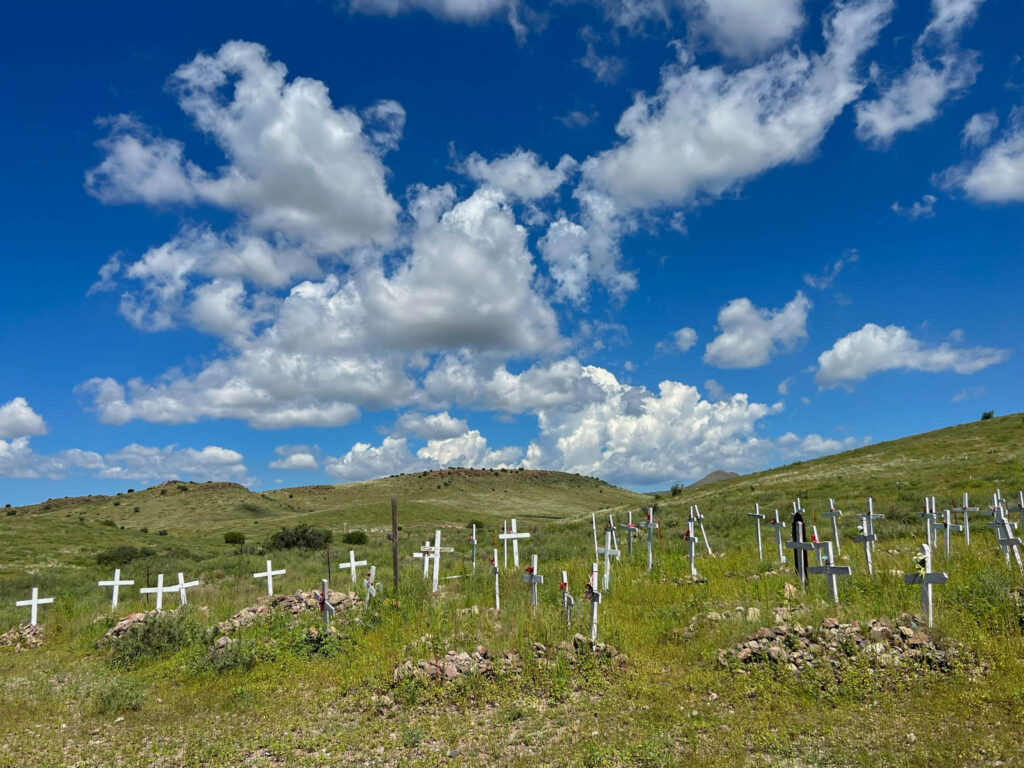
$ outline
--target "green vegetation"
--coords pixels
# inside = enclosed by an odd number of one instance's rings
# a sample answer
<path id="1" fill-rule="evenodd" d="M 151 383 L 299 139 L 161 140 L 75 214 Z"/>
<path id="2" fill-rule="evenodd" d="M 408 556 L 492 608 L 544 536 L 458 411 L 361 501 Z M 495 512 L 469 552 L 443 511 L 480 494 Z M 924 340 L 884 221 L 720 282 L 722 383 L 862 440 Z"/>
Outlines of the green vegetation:
<path id="1" fill-rule="evenodd" d="M 532 643 L 553 647 L 587 626 L 581 592 L 593 557 L 590 516 L 637 514 L 651 499 L 589 478 L 557 473 L 456 470 L 394 477 L 358 484 L 285 489 L 257 495 L 231 483 L 175 484 L 134 492 L 131 526 L 164 527 L 167 537 L 99 525 L 116 513 L 109 497 L 49 501 L 0 520 L 0 630 L 26 618 L 13 604 L 35 586 L 57 602 L 41 609 L 45 645 L 19 654 L 0 647 L 0 765 L 249 766 L 291 765 L 558 766 L 943 766 L 1024 762 L 1024 577 L 1006 565 L 980 515 L 968 550 L 957 537 L 949 564 L 935 559 L 951 580 L 935 590 L 936 641 L 956 640 L 986 667 L 982 675 L 963 669 L 912 676 L 897 668 L 871 670 L 855 659 L 795 676 L 769 664 L 742 675 L 716 664 L 717 649 L 733 647 L 787 606 L 804 625 L 832 616 L 860 623 L 919 611 L 919 592 L 900 581 L 922 539 L 921 499 L 932 494 L 948 507 L 966 491 L 981 504 L 997 486 L 1007 495 L 1024 485 L 1024 421 L 1017 413 L 689 489 L 660 501 L 655 572 L 647 574 L 641 545 L 622 557 L 600 611 L 600 637 L 628 657 L 623 665 L 601 658 L 537 660 Z M 266 587 L 250 575 L 264 569 L 266 557 L 224 548 L 225 533 L 242 532 L 253 542 L 304 526 L 322 531 L 357 528 L 368 536 L 357 555 L 377 567 L 380 594 L 371 611 L 339 611 L 334 634 L 322 634 L 316 613 L 271 615 L 239 630 L 219 652 L 209 629 L 257 600 Z M 787 509 L 797 495 L 813 517 L 833 496 L 841 509 L 842 561 L 855 575 L 840 580 L 841 607 L 831 607 L 819 576 L 796 598 L 784 597 L 792 568 L 776 573 L 766 528 L 766 562 L 757 561 L 751 510 Z M 109 612 L 109 592 L 94 585 L 111 572 L 95 555 L 121 546 L 156 550 L 122 565 L 122 575 L 137 582 L 182 571 L 202 584 L 189 592 L 189 606 L 138 625 L 118 644 L 96 644 L 119 617 L 151 606 L 134 589 L 124 590 L 116 617 Z M 520 668 L 450 682 L 393 679 L 399 663 L 472 650 L 479 643 L 496 652 L 518 651 Z M 539 554 L 540 607 L 533 613 L 520 569 L 501 572 L 502 615 L 493 615 L 493 580 L 485 564 L 502 521 L 514 516 L 532 538 L 521 543 L 523 555 Z M 336 591 L 351 589 L 350 577 L 336 568 L 342 551 L 298 546 L 272 552 L 277 594 L 317 588 L 330 556 Z M 708 583 L 690 584 L 681 534 L 690 504 L 700 504 L 716 556 L 697 561 Z M 412 553 L 438 527 L 455 552 L 442 560 L 443 590 L 433 599 Z M 886 518 L 877 524 L 876 577 L 869 578 L 852 535 L 868 494 Z M 390 582 L 390 496 L 399 498 L 401 587 L 396 595 Z M 558 608 L 560 571 L 564 569 L 578 604 L 570 628 Z M 475 579 L 471 575 L 465 526 L 476 520 L 480 545 Z M 710 612 L 730 616 L 718 621 L 691 621 Z"/>

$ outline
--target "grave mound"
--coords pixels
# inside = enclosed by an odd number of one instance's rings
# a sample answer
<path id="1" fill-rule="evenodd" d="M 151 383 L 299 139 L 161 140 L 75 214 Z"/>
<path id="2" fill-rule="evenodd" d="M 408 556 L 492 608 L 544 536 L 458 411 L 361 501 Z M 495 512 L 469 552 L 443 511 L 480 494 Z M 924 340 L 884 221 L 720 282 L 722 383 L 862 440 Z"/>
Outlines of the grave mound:
<path id="1" fill-rule="evenodd" d="M 717 655 L 718 663 L 746 675 L 750 666 L 761 664 L 777 664 L 796 674 L 810 668 L 838 668 L 855 659 L 865 660 L 871 670 L 895 668 L 907 673 L 931 671 L 948 675 L 961 668 L 973 675 L 982 674 L 986 669 L 961 644 L 950 641 L 933 642 L 909 614 L 903 614 L 896 623 L 878 619 L 871 620 L 865 631 L 858 622 L 842 623 L 836 618 L 825 618 L 820 625 L 781 624 L 772 628 L 762 627 L 746 640 L 729 649 L 719 649 Z"/>
<path id="2" fill-rule="evenodd" d="M 320 612 L 319 603 L 312 591 L 306 592 L 299 590 L 293 594 L 268 596 L 261 597 L 256 604 L 243 609 L 228 620 L 218 623 L 217 628 L 220 635 L 226 635 L 268 616 L 274 611 L 288 612 L 295 615 L 308 611 Z M 353 592 L 344 593 L 328 590 L 328 599 L 338 612 L 363 607 L 363 601 Z"/>
<path id="3" fill-rule="evenodd" d="M 40 646 L 44 638 L 44 632 L 42 627 L 37 625 L 22 624 L 5 633 L 0 636 L 0 646 L 6 646 L 13 647 L 14 652 L 19 652 Z"/>

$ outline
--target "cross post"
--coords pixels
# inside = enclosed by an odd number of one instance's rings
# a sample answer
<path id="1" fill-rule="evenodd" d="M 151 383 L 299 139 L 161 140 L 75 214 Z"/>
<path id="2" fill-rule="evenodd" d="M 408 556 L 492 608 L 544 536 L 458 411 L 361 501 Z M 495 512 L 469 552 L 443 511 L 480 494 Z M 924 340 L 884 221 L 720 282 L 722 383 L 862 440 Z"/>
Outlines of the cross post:
<path id="1" fill-rule="evenodd" d="M 368 564 L 366 560 L 357 561 L 353 550 L 350 550 L 349 557 L 349 562 L 345 563 L 339 563 L 339 569 L 344 570 L 348 569 L 351 573 L 351 578 L 352 584 L 355 584 L 357 580 L 357 568 Z"/>
<path id="2" fill-rule="evenodd" d="M 533 554 L 531 560 L 531 565 L 527 567 L 523 577 L 524 583 L 530 584 L 531 590 L 531 603 L 535 611 L 538 603 L 538 598 L 537 585 L 544 583 L 544 577 L 538 573 L 538 556 Z"/>
<path id="3" fill-rule="evenodd" d="M 804 541 L 804 536 L 803 523 L 797 522 L 795 525 L 794 539 L 786 543 L 786 547 L 795 550 L 796 570 L 801 582 L 802 586 L 806 587 L 807 579 L 807 575 L 804 570 L 804 558 L 801 556 L 800 551 L 809 551 L 814 549 L 814 543 Z"/>
<path id="4" fill-rule="evenodd" d="M 774 529 L 775 533 L 777 548 L 779 563 L 784 565 L 786 563 L 783 546 L 782 531 L 786 526 L 785 522 L 781 520 L 781 516 L 778 509 L 775 508 L 774 515 L 769 521 L 768 526 Z"/>
<path id="5" fill-rule="evenodd" d="M 603 594 L 597 590 L 598 567 L 598 563 L 594 562 L 592 566 L 591 580 L 586 586 L 584 597 L 590 602 L 590 637 L 591 643 L 595 643 L 597 638 L 598 614 L 598 605 L 602 600 Z"/>
<path id="6" fill-rule="evenodd" d="M 180 605 L 183 606 L 187 604 L 186 589 L 199 586 L 199 580 L 188 582 L 185 581 L 183 572 L 178 572 L 178 583 L 175 588 L 179 595 Z"/>
<path id="7" fill-rule="evenodd" d="M 375 579 L 376 566 L 371 566 L 369 571 L 363 581 L 363 586 L 366 592 L 365 607 L 368 608 L 372 598 L 376 596 Z"/>
<path id="8" fill-rule="evenodd" d="M 38 595 L 39 590 L 38 587 L 32 587 L 32 597 L 28 600 L 16 601 L 16 607 L 30 606 L 30 626 L 37 626 L 38 610 L 39 605 L 54 603 L 54 598 L 39 598 Z"/>
<path id="9" fill-rule="evenodd" d="M 618 555 L 619 551 L 612 546 L 612 532 L 609 528 L 606 533 L 605 547 L 598 549 L 598 554 L 604 556 L 604 570 L 602 588 L 603 592 L 609 590 L 610 576 L 610 566 L 611 558 Z"/>
<path id="10" fill-rule="evenodd" d="M 819 551 L 820 566 L 812 566 L 808 569 L 811 574 L 826 575 L 830 597 L 835 604 L 839 603 L 837 580 L 837 576 L 841 575 L 848 576 L 852 575 L 852 568 L 848 566 L 837 566 L 833 565 L 832 541 L 824 541 L 815 545 Z"/>
<path id="11" fill-rule="evenodd" d="M 574 599 L 569 590 L 567 579 L 567 572 L 563 570 L 561 573 L 561 581 L 559 587 L 562 594 L 562 598 L 563 610 L 565 614 L 567 625 L 571 625 L 571 612 L 574 605 Z"/>
<path id="12" fill-rule="evenodd" d="M 109 586 L 113 588 L 112 597 L 112 609 L 116 609 L 119 599 L 119 588 L 122 586 L 130 586 L 134 585 L 134 580 L 120 580 L 121 571 L 118 567 L 115 571 L 113 580 L 104 580 L 98 582 L 98 586 L 104 587 Z"/>
<path id="13" fill-rule="evenodd" d="M 922 610 L 929 628 L 933 627 L 933 585 L 946 583 L 948 576 L 945 572 L 932 572 L 932 558 L 931 548 L 927 543 L 922 546 L 920 553 L 915 560 L 917 567 L 917 573 L 904 575 L 903 579 L 904 583 L 910 585 L 921 584 L 921 598 Z"/>
<path id="14" fill-rule="evenodd" d="M 873 511 L 873 500 L 870 496 L 867 500 L 867 510 L 865 513 L 858 515 L 862 522 L 859 528 L 861 535 L 855 536 L 853 540 L 857 543 L 863 543 L 865 548 L 865 556 L 868 574 L 873 576 L 873 557 L 874 543 L 878 540 L 874 530 L 874 520 L 886 517 L 880 514 L 876 515 Z"/>
<path id="15" fill-rule="evenodd" d="M 697 505 L 693 505 L 691 511 L 691 517 L 695 517 L 699 524 L 701 532 L 701 534 L 709 556 L 713 554 L 711 546 L 706 534 L 704 526 L 704 517 Z"/>
<path id="16" fill-rule="evenodd" d="M 759 560 L 763 561 L 762 535 L 761 530 L 761 522 L 766 516 L 760 512 L 758 503 L 755 503 L 755 511 L 752 513 L 747 513 L 747 516 L 755 519 L 756 525 L 756 535 Z"/>
<path id="17" fill-rule="evenodd" d="M 834 499 L 829 498 L 829 510 L 823 513 L 823 516 L 831 519 L 833 538 L 835 545 L 835 553 L 838 558 L 841 554 L 841 550 L 838 525 L 837 519 L 842 515 L 842 511 L 835 507 Z"/>
<path id="18" fill-rule="evenodd" d="M 492 574 L 493 574 L 494 578 L 495 611 L 500 611 L 499 577 L 499 569 L 497 564 L 498 552 L 497 548 L 493 548 L 493 556 L 490 561 Z"/>
<path id="19" fill-rule="evenodd" d="M 698 541 L 695 531 L 694 524 L 699 521 L 694 515 L 694 507 L 691 506 L 691 513 L 688 519 L 688 525 L 683 538 L 687 542 L 691 577 L 697 577 L 698 573 L 695 565 L 696 545 Z"/>
<path id="20" fill-rule="evenodd" d="M 653 569 L 653 544 L 654 532 L 660 525 L 654 520 L 653 511 L 653 506 L 648 508 L 646 520 L 639 523 L 638 526 L 647 530 L 647 549 L 648 573 Z"/>
<path id="21" fill-rule="evenodd" d="M 636 526 L 633 522 L 632 511 L 627 511 L 627 524 L 619 524 L 618 527 L 626 531 L 628 554 L 631 560 L 633 552 L 633 539 L 636 532 Z"/>
<path id="22" fill-rule="evenodd" d="M 273 577 L 286 574 L 286 569 L 276 570 L 276 571 L 272 569 L 271 561 L 269 558 L 266 562 L 266 572 L 253 573 L 253 578 L 267 578 L 267 592 L 268 596 L 273 596 Z"/>
<path id="23" fill-rule="evenodd" d="M 961 513 L 963 517 L 963 528 L 965 545 L 970 547 L 970 535 L 969 512 L 979 512 L 979 507 L 970 507 L 968 492 L 963 492 L 962 507 L 954 507 L 952 511 L 955 513 Z"/>
<path id="24" fill-rule="evenodd" d="M 512 518 L 510 532 L 503 532 L 498 538 L 504 540 L 507 548 L 508 541 L 512 541 L 513 557 L 513 565 L 517 570 L 519 566 L 519 554 L 518 541 L 521 539 L 531 538 L 531 534 L 527 532 L 517 532 L 517 526 L 516 519 Z M 507 555 L 505 565 L 507 566 Z"/>
<path id="25" fill-rule="evenodd" d="M 318 603 L 325 629 L 329 628 L 331 617 L 335 615 L 336 611 L 335 607 L 329 602 L 329 588 L 327 579 L 322 579 L 321 584 L 321 591 L 314 590 L 313 594 Z"/>

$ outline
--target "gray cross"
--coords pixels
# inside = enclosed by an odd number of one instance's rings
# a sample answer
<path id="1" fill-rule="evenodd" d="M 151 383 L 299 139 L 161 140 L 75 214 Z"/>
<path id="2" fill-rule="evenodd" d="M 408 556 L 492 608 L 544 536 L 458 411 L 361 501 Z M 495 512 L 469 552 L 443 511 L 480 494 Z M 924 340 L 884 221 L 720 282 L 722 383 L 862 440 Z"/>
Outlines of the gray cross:
<path id="1" fill-rule="evenodd" d="M 761 531 L 761 522 L 766 516 L 759 511 L 759 504 L 755 503 L 755 513 L 747 513 L 747 516 L 755 519 L 756 523 L 756 534 L 759 559 L 763 561 L 762 536 Z"/>
<path id="2" fill-rule="evenodd" d="M 934 584 L 943 584 L 947 582 L 949 576 L 945 573 L 931 571 L 932 565 L 931 547 L 927 543 L 922 546 L 919 556 L 914 560 L 918 567 L 916 574 L 905 574 L 903 580 L 907 585 L 921 584 L 921 600 L 922 608 L 928 627 L 931 628 L 933 624 L 933 604 L 932 593 Z"/>
<path id="3" fill-rule="evenodd" d="M 1016 511 L 1019 515 L 1020 519 L 1020 526 L 1022 531 L 1024 531 L 1024 491 L 1018 491 L 1018 506 L 1012 511 Z"/>
<path id="4" fill-rule="evenodd" d="M 619 555 L 619 551 L 612 546 L 611 540 L 612 534 L 610 530 L 606 530 L 606 534 L 605 547 L 598 549 L 598 556 L 604 556 L 604 570 L 602 588 L 603 592 L 609 590 L 610 576 L 610 565 L 611 557 Z"/>
<path id="5" fill-rule="evenodd" d="M 321 584 L 321 591 L 314 590 L 313 595 L 318 602 L 325 629 L 329 627 L 331 617 L 335 615 L 336 611 L 335 607 L 329 602 L 329 592 L 327 579 L 322 579 Z"/>
<path id="6" fill-rule="evenodd" d="M 782 530 L 786 527 L 786 523 L 782 520 L 778 509 L 775 509 L 774 514 L 767 525 L 775 530 L 775 534 L 779 561 L 780 564 L 785 564 L 786 560 L 784 555 L 782 534 Z"/>
<path id="7" fill-rule="evenodd" d="M 633 538 L 636 532 L 636 526 L 633 522 L 632 511 L 627 511 L 627 523 L 618 525 L 619 528 L 626 531 L 628 551 L 630 558 L 632 557 L 633 543 Z"/>
<path id="8" fill-rule="evenodd" d="M 952 531 L 964 531 L 964 525 L 952 524 L 951 511 L 947 509 L 944 511 L 942 520 L 938 523 L 938 527 L 942 528 L 944 532 L 945 546 L 945 556 L 948 561 L 950 555 L 950 550 Z"/>
<path id="9" fill-rule="evenodd" d="M 964 535 L 965 546 L 970 546 L 970 535 L 969 512 L 979 512 L 979 507 L 970 507 L 969 502 L 968 492 L 963 492 L 962 507 L 954 507 L 952 511 L 955 513 L 961 513 L 963 517 Z"/>
<path id="10" fill-rule="evenodd" d="M 863 543 L 865 548 L 865 556 L 868 574 L 873 576 L 873 557 L 874 543 L 878 540 L 874 530 L 874 519 L 884 519 L 884 515 L 873 513 L 873 500 L 870 496 L 867 500 L 867 512 L 857 516 L 863 521 L 859 527 L 860 535 L 854 537 L 855 543 Z"/>
<path id="11" fill-rule="evenodd" d="M 1024 573 L 1024 564 L 1021 559 L 1020 548 L 1022 544 L 1021 539 L 1013 536 L 1011 524 L 1007 519 L 1001 507 L 1001 500 L 1000 505 L 994 513 L 995 521 L 989 525 L 995 529 L 997 536 L 997 542 L 1004 554 L 1007 564 L 1010 563 L 1011 553 L 1017 563 L 1020 570 Z"/>
<path id="12" fill-rule="evenodd" d="M 371 566 L 369 573 L 366 576 L 363 581 L 363 586 L 366 592 L 365 607 L 368 608 L 372 599 L 377 594 L 375 586 L 375 566 Z"/>
<path id="13" fill-rule="evenodd" d="M 829 541 L 817 543 L 821 565 L 809 567 L 809 574 L 826 575 L 830 597 L 834 603 L 839 604 L 837 581 L 839 575 L 848 576 L 852 575 L 852 568 L 848 566 L 834 566 L 833 561 L 833 543 Z"/>
<path id="14" fill-rule="evenodd" d="M 531 587 L 531 603 L 535 610 L 538 603 L 537 585 L 544 583 L 544 577 L 538 573 L 538 556 L 533 554 L 531 560 L 531 565 L 526 570 L 523 577 L 524 583 L 529 583 Z"/>
<path id="15" fill-rule="evenodd" d="M 838 524 L 837 520 L 842 515 L 842 511 L 837 508 L 833 499 L 829 497 L 829 510 L 823 513 L 824 517 L 831 518 L 831 522 L 836 555 L 837 557 L 841 555 L 841 549 L 839 535 Z"/>
<path id="16" fill-rule="evenodd" d="M 561 581 L 559 586 L 562 596 L 563 609 L 566 617 L 567 625 L 571 625 L 571 614 L 575 601 L 569 590 L 567 579 L 567 572 L 563 570 L 561 573 Z"/>
<path id="17" fill-rule="evenodd" d="M 701 535 L 703 539 L 709 556 L 713 554 L 711 547 L 704 528 L 704 517 L 696 504 L 691 507 L 691 517 L 695 517 L 699 524 L 700 525 Z"/>
<path id="18" fill-rule="evenodd" d="M 797 522 L 795 525 L 794 539 L 790 541 L 786 542 L 786 547 L 795 550 L 796 570 L 801 582 L 802 586 L 806 586 L 807 580 L 807 575 L 804 571 L 804 558 L 800 556 L 800 551 L 804 550 L 809 551 L 814 549 L 814 544 L 810 542 L 804 541 L 804 536 L 803 523 Z"/>
<path id="19" fill-rule="evenodd" d="M 648 571 L 651 572 L 653 565 L 653 543 L 654 531 L 659 528 L 659 524 L 654 520 L 653 513 L 653 506 L 648 508 L 646 520 L 638 523 L 638 527 L 646 529 L 647 533 L 647 549 Z"/>
<path id="20" fill-rule="evenodd" d="M 598 567 L 598 563 L 592 563 L 592 572 L 590 581 L 587 585 L 585 592 L 585 599 L 590 602 L 590 612 L 591 616 L 590 627 L 590 641 L 595 644 L 597 637 L 598 615 L 598 605 L 602 600 L 603 596 L 601 592 L 597 590 Z"/>

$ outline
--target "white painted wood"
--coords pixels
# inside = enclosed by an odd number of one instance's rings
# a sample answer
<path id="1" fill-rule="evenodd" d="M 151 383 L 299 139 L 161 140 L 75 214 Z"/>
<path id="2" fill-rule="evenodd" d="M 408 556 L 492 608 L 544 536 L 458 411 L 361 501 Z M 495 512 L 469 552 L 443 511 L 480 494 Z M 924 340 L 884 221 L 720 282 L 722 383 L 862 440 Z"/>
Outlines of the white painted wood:
<path id="1" fill-rule="evenodd" d="M 969 516 L 971 512 L 978 512 L 980 508 L 969 506 L 969 493 L 963 492 L 962 506 L 953 508 L 953 512 L 962 514 L 964 530 L 964 540 L 966 546 L 970 547 L 970 527 Z"/>
<path id="2" fill-rule="evenodd" d="M 829 497 L 829 510 L 823 513 L 823 516 L 831 519 L 832 530 L 833 534 L 833 539 L 835 546 L 835 553 L 838 558 L 841 554 L 841 549 L 838 525 L 838 518 L 842 516 L 842 511 L 837 508 L 833 499 Z"/>
<path id="3" fill-rule="evenodd" d="M 276 576 L 286 575 L 286 569 L 273 570 L 271 561 L 269 558 L 266 562 L 266 571 L 253 574 L 253 578 L 263 578 L 267 579 L 267 592 L 268 596 L 273 596 L 273 577 Z"/>
<path id="4" fill-rule="evenodd" d="M 115 570 L 113 580 L 102 580 L 98 582 L 98 586 L 104 587 L 109 586 L 113 588 L 112 593 L 112 608 L 116 608 L 119 601 L 119 588 L 122 586 L 134 586 L 134 580 L 121 580 L 120 576 L 121 572 L 119 568 Z"/>
<path id="5" fill-rule="evenodd" d="M 167 593 L 175 592 L 179 590 L 178 585 L 172 585 L 164 586 L 164 576 L 161 572 L 157 577 L 157 586 L 142 588 L 139 590 L 140 594 L 155 594 L 155 607 L 158 612 L 162 611 L 163 595 Z"/>
<path id="6" fill-rule="evenodd" d="M 618 525 L 618 527 L 626 532 L 628 553 L 630 559 L 632 558 L 633 546 L 633 540 L 637 530 L 637 526 L 634 524 L 633 519 L 632 511 L 627 511 L 627 523 Z"/>
<path id="7" fill-rule="evenodd" d="M 638 524 L 638 527 L 643 528 L 647 531 L 647 551 L 648 573 L 653 569 L 653 543 L 654 531 L 658 529 L 659 525 L 654 519 L 654 506 L 649 506 L 647 512 L 646 519 Z"/>
<path id="8" fill-rule="evenodd" d="M 376 566 L 371 566 L 370 570 L 364 578 L 363 583 L 364 590 L 366 594 L 365 601 L 365 607 L 368 608 L 372 598 L 376 596 L 377 592 L 375 585 L 375 580 Z"/>
<path id="9" fill-rule="evenodd" d="M 529 566 L 524 574 L 523 579 L 524 583 L 530 584 L 531 590 L 531 604 L 535 610 L 538 603 L 538 594 L 537 585 L 544 583 L 544 576 L 539 574 L 538 563 L 538 556 L 533 554 L 531 560 L 531 566 Z"/>
<path id="10" fill-rule="evenodd" d="M 809 567 L 809 573 L 817 575 L 825 575 L 830 596 L 834 604 L 839 604 L 837 576 L 851 576 L 852 568 L 848 566 L 835 566 L 833 559 L 833 541 L 823 541 L 815 545 L 819 552 L 819 565 Z"/>
<path id="11" fill-rule="evenodd" d="M 313 594 L 318 603 L 325 629 L 329 627 L 331 617 L 335 616 L 336 610 L 329 600 L 329 588 L 327 579 L 322 579 L 321 584 L 321 591 L 314 590 Z"/>
<path id="12" fill-rule="evenodd" d="M 814 549 L 814 544 L 804 540 L 804 525 L 801 521 L 794 524 L 794 538 L 786 543 L 786 547 L 795 551 L 796 570 L 802 585 L 806 587 L 807 579 L 807 574 L 804 569 L 804 559 L 800 554 L 801 551 L 809 551 Z"/>
<path id="13" fill-rule="evenodd" d="M 495 547 L 493 551 L 493 556 L 490 561 L 492 573 L 494 577 L 495 610 L 500 612 L 499 574 L 499 569 L 497 563 L 498 551 Z"/>
<path id="14" fill-rule="evenodd" d="M 931 548 L 927 543 L 922 546 L 919 556 L 914 560 L 917 567 L 917 573 L 904 575 L 903 580 L 907 585 L 919 584 L 921 588 L 921 596 L 922 610 L 929 628 L 933 627 L 933 597 L 932 593 L 933 585 L 947 583 L 948 577 L 946 573 L 932 571 L 932 553 Z"/>
<path id="15" fill-rule="evenodd" d="M 886 516 L 873 513 L 873 499 L 869 497 L 867 500 L 867 511 L 857 516 L 861 519 L 861 523 L 858 527 L 860 535 L 854 537 L 855 542 L 864 544 L 866 564 L 868 575 L 873 575 L 873 557 L 874 545 L 877 540 L 877 537 L 874 531 L 874 519 L 882 519 Z"/>
<path id="16" fill-rule="evenodd" d="M 605 543 L 605 547 L 598 549 L 598 555 L 604 557 L 603 591 L 609 590 L 610 580 L 611 558 L 619 554 L 618 550 L 613 547 L 612 542 L 612 533 L 610 529 L 606 529 L 605 535 L 606 539 Z"/>
<path id="17" fill-rule="evenodd" d="M 602 601 L 603 597 L 602 593 L 597 590 L 598 570 L 599 566 L 597 562 L 593 562 L 591 576 L 585 592 L 585 599 L 590 602 L 590 639 L 593 644 L 597 641 L 598 618 L 598 604 Z"/>
<path id="18" fill-rule="evenodd" d="M 187 589 L 200 586 L 198 580 L 187 582 L 186 583 L 183 572 L 178 572 L 178 583 L 175 588 L 179 595 L 180 606 L 183 606 L 187 604 Z"/>
<path id="19" fill-rule="evenodd" d="M 747 516 L 755 519 L 756 525 L 756 536 L 759 560 L 763 562 L 763 549 L 762 542 L 761 521 L 767 517 L 764 514 L 760 513 L 759 504 L 755 502 L 755 511 L 752 513 L 747 513 Z"/>
<path id="20" fill-rule="evenodd" d="M 355 584 L 357 580 L 357 569 L 368 564 L 367 561 L 363 560 L 357 561 L 354 554 L 354 550 L 350 550 L 349 555 L 349 561 L 346 563 L 339 563 L 338 567 L 341 570 L 350 570 L 351 580 L 352 584 Z"/>
<path id="21" fill-rule="evenodd" d="M 16 601 L 16 607 L 21 607 L 30 606 L 30 626 L 37 626 L 38 612 L 38 606 L 45 604 L 50 604 L 54 602 L 54 598 L 38 598 L 39 591 L 38 587 L 32 587 L 31 599 L 26 600 Z"/>
<path id="22" fill-rule="evenodd" d="M 786 561 L 784 553 L 782 534 L 783 529 L 786 527 L 786 523 L 782 520 L 779 510 L 775 508 L 774 514 L 768 523 L 768 526 L 774 529 L 776 540 L 778 558 L 780 565 L 784 565 Z"/>
<path id="23" fill-rule="evenodd" d="M 499 539 L 505 540 L 506 544 L 511 540 L 513 555 L 513 568 L 519 569 L 519 550 L 518 543 L 520 539 L 526 539 L 531 537 L 531 534 L 527 532 L 521 532 L 517 530 L 517 523 L 516 519 L 512 518 L 510 532 L 505 532 L 499 535 Z M 507 557 L 506 559 L 506 567 L 507 565 Z"/>
<path id="24" fill-rule="evenodd" d="M 691 516 L 695 516 L 699 524 L 701 532 L 701 537 L 702 537 L 709 556 L 713 555 L 712 549 L 708 540 L 704 526 L 704 515 L 700 512 L 699 507 L 700 506 L 694 505 L 691 512 Z"/>
<path id="25" fill-rule="evenodd" d="M 561 573 L 561 581 L 559 586 L 562 596 L 562 604 L 567 623 L 567 625 L 571 625 L 571 613 L 574 606 L 574 599 L 570 592 L 567 577 L 567 572 L 563 570 Z"/>
<path id="26" fill-rule="evenodd" d="M 691 511 L 688 520 L 688 526 L 683 538 L 686 543 L 687 543 L 691 577 L 698 577 L 698 572 L 695 564 L 696 550 L 696 545 L 699 540 L 696 534 L 695 524 L 699 521 L 694 515 L 694 507 L 691 506 Z"/>

